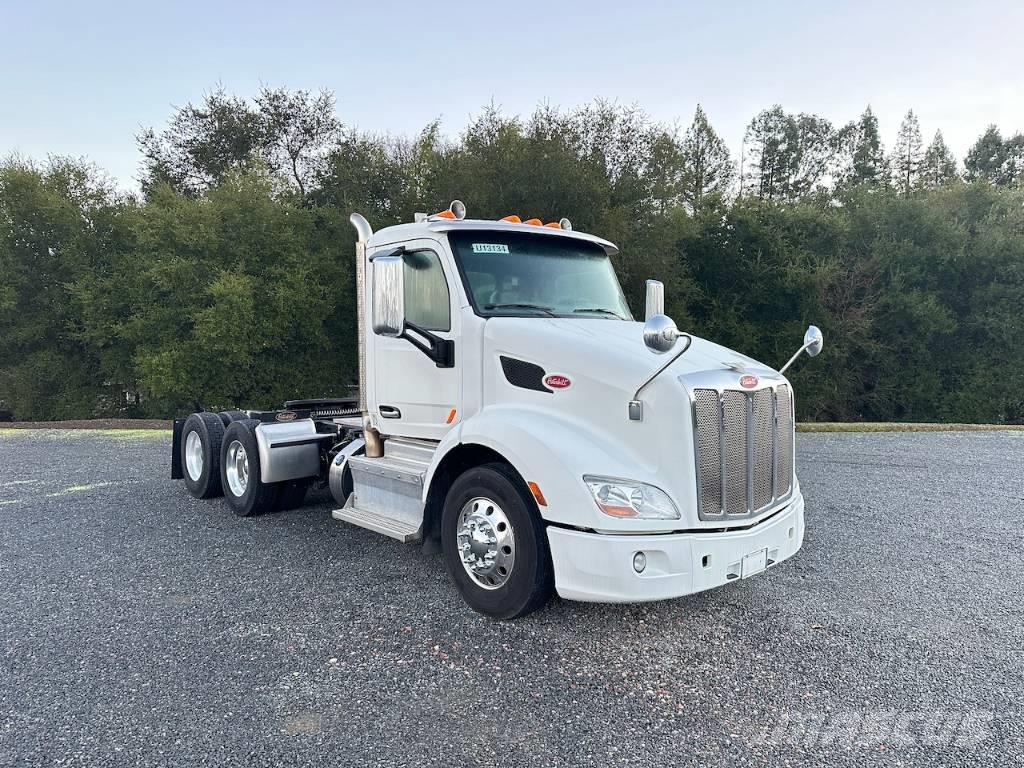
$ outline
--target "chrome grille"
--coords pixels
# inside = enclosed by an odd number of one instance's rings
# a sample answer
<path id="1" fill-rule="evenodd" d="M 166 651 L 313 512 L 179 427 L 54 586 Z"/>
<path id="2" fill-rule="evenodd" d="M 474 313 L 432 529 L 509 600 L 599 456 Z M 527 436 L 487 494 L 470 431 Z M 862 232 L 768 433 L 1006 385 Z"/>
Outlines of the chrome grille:
<path id="1" fill-rule="evenodd" d="M 693 407 L 700 516 L 705 519 L 726 517 L 733 518 L 754 515 L 789 495 L 792 488 L 793 462 L 793 415 L 791 395 L 787 384 L 751 391 L 701 388 L 693 389 Z"/>
<path id="2" fill-rule="evenodd" d="M 695 413 L 698 455 L 698 471 L 701 478 L 707 478 L 700 483 L 700 497 L 699 501 L 701 509 L 715 509 L 721 506 L 721 450 L 719 420 L 719 400 L 717 391 L 704 389 L 694 391 L 694 409 Z"/>
<path id="3" fill-rule="evenodd" d="M 722 396 L 723 464 L 722 472 L 725 489 L 724 507 L 727 514 L 736 515 L 745 514 L 748 510 L 747 487 L 747 444 L 746 435 L 747 413 L 747 396 L 741 391 L 725 391 Z"/>
<path id="4" fill-rule="evenodd" d="M 786 496 L 790 491 L 794 469 L 793 465 L 794 441 L 794 422 L 791 397 L 788 385 L 782 384 L 777 389 L 776 403 L 777 411 L 777 425 L 776 432 L 778 443 L 775 483 L 778 496 Z"/>
<path id="5" fill-rule="evenodd" d="M 749 423 L 752 434 L 752 460 L 749 464 L 751 475 L 751 508 L 757 510 L 769 505 L 773 499 L 773 456 L 775 448 L 774 407 L 774 393 L 769 388 L 753 392 L 749 399 L 752 410 L 752 418 Z"/>

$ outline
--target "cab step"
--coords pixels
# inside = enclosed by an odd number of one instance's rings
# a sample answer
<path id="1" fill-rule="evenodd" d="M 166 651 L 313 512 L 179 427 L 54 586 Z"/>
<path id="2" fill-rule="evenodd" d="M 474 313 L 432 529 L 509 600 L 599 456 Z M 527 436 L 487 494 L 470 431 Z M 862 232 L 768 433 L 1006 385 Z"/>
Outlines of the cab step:
<path id="1" fill-rule="evenodd" d="M 404 543 L 414 542 L 420 540 L 420 526 L 374 512 L 358 509 L 351 505 L 351 496 L 349 502 L 342 508 L 333 510 L 331 514 L 334 519 L 344 521 L 376 532 L 398 540 Z"/>

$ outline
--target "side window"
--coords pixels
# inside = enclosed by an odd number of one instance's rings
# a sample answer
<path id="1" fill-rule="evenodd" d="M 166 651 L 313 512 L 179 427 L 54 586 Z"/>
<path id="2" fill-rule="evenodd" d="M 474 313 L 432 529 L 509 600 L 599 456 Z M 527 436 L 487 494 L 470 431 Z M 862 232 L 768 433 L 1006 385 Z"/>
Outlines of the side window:
<path id="1" fill-rule="evenodd" d="M 434 331 L 450 331 L 450 304 L 448 286 L 437 254 L 429 249 L 404 253 L 405 314 L 407 321 L 427 330 Z"/>

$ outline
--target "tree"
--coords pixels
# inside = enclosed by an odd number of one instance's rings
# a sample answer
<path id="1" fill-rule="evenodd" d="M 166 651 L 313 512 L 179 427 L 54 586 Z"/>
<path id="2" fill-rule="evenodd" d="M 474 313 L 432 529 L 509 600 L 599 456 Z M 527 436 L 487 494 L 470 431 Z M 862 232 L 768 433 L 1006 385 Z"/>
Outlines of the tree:
<path id="1" fill-rule="evenodd" d="M 264 159 L 273 171 L 284 174 L 297 189 L 300 199 L 304 198 L 316 175 L 321 168 L 330 147 L 339 139 L 342 127 L 335 114 L 335 98 L 329 91 L 322 90 L 315 96 L 304 90 L 290 91 L 284 88 L 272 89 L 264 87 L 255 99 L 262 123 Z"/>
<path id="2" fill-rule="evenodd" d="M 923 155 L 922 150 L 923 144 L 918 119 L 910 109 L 902 122 L 897 138 L 892 160 L 894 185 L 901 194 L 907 196 L 919 186 Z"/>
<path id="3" fill-rule="evenodd" d="M 936 188 L 954 180 L 958 177 L 955 159 L 944 141 L 941 130 L 937 130 L 933 139 L 924 154 L 921 169 L 921 179 L 926 188 Z"/>
<path id="4" fill-rule="evenodd" d="M 255 99 L 255 109 L 244 99 L 228 95 L 221 87 L 206 95 L 199 106 L 188 104 L 176 111 L 167 129 L 158 134 L 152 128 L 144 130 L 137 140 L 143 155 L 142 187 L 148 193 L 161 181 L 186 194 L 198 195 L 223 182 L 230 172 L 255 164 L 262 164 L 270 170 L 282 190 L 292 189 L 303 200 L 332 145 L 341 137 L 341 125 L 334 113 L 334 96 L 325 90 L 315 96 L 304 90 L 272 89 L 264 86 Z"/>
<path id="5" fill-rule="evenodd" d="M 698 104 L 693 120 L 683 139 L 679 150 L 681 173 L 679 184 L 682 201 L 693 211 L 699 209 L 707 195 L 725 195 L 735 175 L 735 169 L 724 141 L 718 136 L 709 123 L 702 107 Z"/>
<path id="6" fill-rule="evenodd" d="M 1003 169 L 1003 175 L 1004 185 L 1008 187 L 1017 188 L 1024 184 L 1024 134 L 1019 133 L 1004 142 L 1005 159 Z"/>
<path id="7" fill-rule="evenodd" d="M 997 184 L 1001 182 L 1002 169 L 1006 158 L 1002 137 L 998 128 L 994 125 L 989 125 L 987 129 L 969 150 L 964 161 L 966 174 L 966 178 L 970 181 L 984 180 Z"/>
<path id="8" fill-rule="evenodd" d="M 828 174 L 835 155 L 836 134 L 830 123 L 824 119 L 810 114 L 788 115 L 777 105 L 758 114 L 750 123 L 745 134 L 744 145 L 750 148 L 750 162 L 744 174 L 743 191 L 755 194 L 764 199 L 797 200 L 811 193 Z"/>
<path id="9" fill-rule="evenodd" d="M 871 186 L 881 186 L 888 182 L 888 166 L 880 136 L 877 118 L 869 105 L 857 121 L 850 123 L 839 132 L 838 143 L 842 157 L 842 165 L 838 173 L 840 184 L 847 187 L 853 187 L 865 184 Z"/>
<path id="10" fill-rule="evenodd" d="M 106 393 L 97 348 L 82 339 L 81 307 L 69 285 L 82 275 L 103 273 L 103 254 L 118 247 L 118 201 L 110 183 L 92 166 L 79 161 L 53 157 L 44 167 L 15 157 L 0 164 L 0 370 L 0 399 L 20 418 L 54 419 L 91 417 Z M 116 342 L 109 330 L 104 339 L 108 348 Z"/>
<path id="11" fill-rule="evenodd" d="M 996 125 L 990 125 L 985 132 L 970 149 L 965 158 L 966 177 L 970 181 L 982 180 L 999 186 L 1018 187 L 1024 177 L 1024 135 L 1018 134 L 1004 141 Z"/>
<path id="12" fill-rule="evenodd" d="M 243 99 L 228 94 L 220 87 L 205 95 L 200 106 L 189 104 L 176 110 L 167 128 L 158 134 L 153 128 L 146 129 L 136 138 L 143 157 L 142 189 L 148 192 L 160 183 L 167 183 L 184 194 L 198 195 L 220 182 L 229 171 L 247 164 L 259 153 L 264 141 L 262 119 Z"/>

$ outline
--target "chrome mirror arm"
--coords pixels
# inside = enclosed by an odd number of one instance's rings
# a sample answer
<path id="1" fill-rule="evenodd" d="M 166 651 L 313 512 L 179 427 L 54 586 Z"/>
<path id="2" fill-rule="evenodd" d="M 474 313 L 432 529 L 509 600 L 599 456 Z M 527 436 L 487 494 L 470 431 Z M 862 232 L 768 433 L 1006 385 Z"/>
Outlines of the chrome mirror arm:
<path id="1" fill-rule="evenodd" d="M 780 374 L 784 373 L 797 359 L 810 345 L 810 343 L 802 345 L 785 364 L 779 370 Z"/>
<path id="2" fill-rule="evenodd" d="M 823 336 L 820 330 L 816 326 L 810 325 L 804 335 L 804 343 L 794 354 L 779 371 L 780 374 L 785 372 L 796 360 L 805 350 L 810 357 L 815 357 L 821 352 L 823 345 Z"/>

